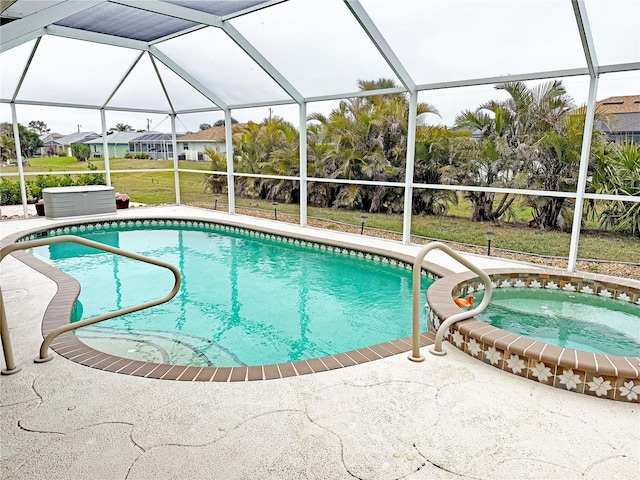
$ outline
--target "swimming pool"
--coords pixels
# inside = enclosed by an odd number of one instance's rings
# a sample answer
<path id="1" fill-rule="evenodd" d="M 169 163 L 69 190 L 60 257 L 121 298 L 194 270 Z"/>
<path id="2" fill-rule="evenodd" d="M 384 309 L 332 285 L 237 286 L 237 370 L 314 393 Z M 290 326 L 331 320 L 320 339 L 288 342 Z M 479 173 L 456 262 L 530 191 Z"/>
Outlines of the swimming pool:
<path id="1" fill-rule="evenodd" d="M 520 312 L 511 311 L 504 329 L 490 324 L 479 318 L 471 318 L 451 325 L 445 335 L 452 345 L 486 364 L 508 373 L 565 390 L 612 400 L 640 403 L 640 356 L 633 345 L 640 329 L 640 318 L 636 312 L 640 304 L 640 287 L 636 281 L 583 272 L 569 272 L 553 268 L 537 269 L 523 267 L 522 269 L 490 269 L 486 271 L 491 279 L 497 302 L 504 304 L 497 310 L 504 313 L 505 305 Z M 610 331 L 618 329 L 620 342 L 631 345 L 631 355 L 589 352 L 583 349 L 585 339 L 577 336 L 575 342 L 564 346 L 558 345 L 571 327 L 564 321 L 557 322 L 551 315 L 538 322 L 543 334 L 535 339 L 528 322 L 521 322 L 523 305 L 529 303 L 538 309 L 545 304 L 539 298 L 555 296 L 556 292 L 586 305 L 579 307 L 585 316 L 580 321 L 593 323 L 596 338 L 604 328 Z M 471 295 L 482 296 L 483 282 L 473 273 L 465 272 L 445 276 L 437 281 L 427 292 L 430 328 L 438 328 L 443 320 L 461 311 L 452 298 Z M 601 300 L 618 302 L 619 310 L 630 312 L 614 326 L 606 324 L 611 312 L 603 313 Z M 558 308 L 566 313 L 570 308 L 559 301 Z M 534 302 L 522 298 L 523 292 L 525 297 L 531 295 L 539 299 Z M 510 299 L 521 297 L 517 304 Z M 580 333 L 581 328 L 573 329 Z"/>
<path id="2" fill-rule="evenodd" d="M 411 333 L 411 266 L 406 262 L 372 253 L 205 222 L 152 220 L 128 222 L 102 222 L 64 227 L 47 231 L 48 235 L 73 234 L 169 262 L 180 267 L 184 285 L 176 298 L 166 304 L 78 330 L 77 335 L 85 343 L 103 352 L 142 361 L 181 365 L 229 367 L 275 364 L 328 356 L 402 338 Z M 59 244 L 35 249 L 34 254 L 77 279 L 83 287 L 73 312 L 75 319 L 86 318 L 160 297 L 172 287 L 172 275 L 151 266 L 72 244 Z M 422 285 L 425 289 L 433 280 L 424 277 Z"/>
<path id="3" fill-rule="evenodd" d="M 475 317 L 506 331 L 547 343 L 582 351 L 624 356 L 640 356 L 640 305 L 615 299 L 569 291 L 512 287 L 496 289 L 492 295 L 490 304 L 484 312 Z M 476 292 L 476 301 L 480 303 L 484 292 Z"/>

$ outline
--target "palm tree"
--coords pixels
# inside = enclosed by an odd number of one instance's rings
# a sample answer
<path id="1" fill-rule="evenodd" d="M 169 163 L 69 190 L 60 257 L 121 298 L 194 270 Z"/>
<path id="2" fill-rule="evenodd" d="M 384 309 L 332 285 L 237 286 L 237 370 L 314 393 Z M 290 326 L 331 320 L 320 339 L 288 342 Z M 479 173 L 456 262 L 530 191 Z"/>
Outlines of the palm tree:
<path id="1" fill-rule="evenodd" d="M 491 101 L 481 105 L 475 112 L 465 110 L 456 119 L 456 128 L 476 133 L 480 138 L 460 137 L 452 141 L 451 164 L 444 169 L 443 178 L 446 182 L 467 185 L 504 187 L 509 186 L 519 186 L 522 162 L 517 156 L 518 144 L 516 136 L 516 114 L 510 106 L 496 101 Z M 471 221 L 491 221 L 501 218 L 510 208 L 516 196 L 506 194 L 502 196 L 498 205 L 494 205 L 495 193 L 489 192 L 470 192 L 463 194 L 472 204 Z"/>
<path id="2" fill-rule="evenodd" d="M 10 163 L 10 161 L 16 159 L 15 148 L 15 142 L 11 136 L 2 134 L 0 137 L 0 158 L 3 163 Z"/>
<path id="3" fill-rule="evenodd" d="M 266 119 L 260 124 L 249 122 L 242 130 L 239 136 L 234 140 L 235 150 L 236 171 L 250 174 L 297 175 L 299 170 L 299 139 L 297 130 L 288 122 L 279 117 L 275 116 L 270 119 Z M 254 177 L 242 177 L 237 183 L 237 194 L 247 196 L 251 198 L 267 198 L 284 202 L 297 201 L 299 188 L 295 188 L 292 182 L 279 180 L 265 179 Z"/>
<path id="4" fill-rule="evenodd" d="M 537 141 L 533 142 L 525 152 L 527 157 L 528 184 L 535 188 L 552 191 L 576 191 L 580 159 L 586 115 L 586 106 L 565 113 L 557 122 L 554 129 L 541 133 Z M 535 222 L 542 228 L 553 228 L 564 229 L 567 220 L 572 212 L 572 201 L 559 197 L 528 197 L 527 204 L 533 208 Z M 593 164 L 597 156 L 597 152 L 601 150 L 606 142 L 606 138 L 602 131 L 594 128 L 592 133 L 590 163 Z M 607 124 L 608 120 L 607 116 L 596 110 L 595 117 L 599 124 Z"/>
<path id="5" fill-rule="evenodd" d="M 509 82 L 496 85 L 495 89 L 507 92 L 511 98 L 503 101 L 492 101 L 481 104 L 475 112 L 465 111 L 456 118 L 456 127 L 475 130 L 479 137 L 475 149 L 465 144 L 455 152 L 460 158 L 449 170 L 449 180 L 465 184 L 506 187 L 523 187 L 528 185 L 552 191 L 566 191 L 570 182 L 565 185 L 561 179 L 576 176 L 579 157 L 574 154 L 581 149 L 575 138 L 568 139 L 566 128 L 571 125 L 564 120 L 573 107 L 573 101 L 567 94 L 561 81 L 556 80 L 529 87 L 522 82 Z M 507 212 L 515 199 L 514 195 L 504 195 L 498 206 L 494 208 L 495 195 L 487 192 L 471 192 L 465 195 L 473 204 L 472 220 L 480 221 L 497 219 Z M 561 214 L 564 198 L 535 197 L 529 199 L 529 203 L 535 210 L 537 224 L 555 228 L 561 226 L 563 221 Z"/>
<path id="6" fill-rule="evenodd" d="M 122 123 L 117 123 L 115 126 L 110 128 L 109 131 L 114 131 L 125 132 L 132 131 L 132 127 L 130 125 Z"/>
<path id="7" fill-rule="evenodd" d="M 415 159 L 414 179 L 417 183 L 438 184 L 442 182 L 443 169 L 449 164 L 450 158 L 451 141 L 461 137 L 469 137 L 470 133 L 463 131 L 455 131 L 443 126 L 419 126 L 417 129 Z M 457 204 L 459 198 L 454 190 L 419 189 L 413 192 L 413 214 L 423 213 L 427 215 L 446 214 L 450 204 Z"/>
<path id="8" fill-rule="evenodd" d="M 626 142 L 620 145 L 611 144 L 608 149 L 602 150 L 598 156 L 598 165 L 593 175 L 591 185 L 595 192 L 603 194 L 640 196 L 640 146 L 632 142 Z M 631 202 L 612 201 L 606 202 L 605 207 L 599 214 L 599 219 L 601 226 L 623 231 L 636 236 L 640 236 L 640 202 Z M 590 202 L 588 212 L 592 215 L 597 215 L 596 202 Z"/>
<path id="9" fill-rule="evenodd" d="M 309 120 L 317 121 L 320 134 L 316 136 L 326 147 L 322 152 L 322 158 L 314 158 L 313 167 L 318 172 L 320 164 L 325 167 L 325 175 L 330 178 L 341 178 L 353 180 L 388 181 L 403 181 L 407 146 L 409 102 L 406 93 L 393 93 L 363 97 L 357 97 L 344 100 L 327 116 L 316 114 L 309 115 Z M 366 210 L 370 212 L 387 211 L 403 211 L 402 189 L 397 189 L 378 186 L 354 185 L 341 186 L 332 206 Z M 396 87 L 395 83 L 387 78 L 373 81 L 358 81 L 359 88 L 364 91 Z M 417 111 L 418 115 L 437 112 L 433 107 L 425 103 L 419 103 Z"/>
<path id="10" fill-rule="evenodd" d="M 226 177 L 218 175 L 205 175 L 204 182 L 204 192 L 210 191 L 213 194 L 218 194 L 226 192 Z M 214 148 L 204 148 L 204 154 L 210 158 L 211 162 L 211 170 L 216 171 L 226 171 L 227 167 L 226 154 L 220 152 Z"/>

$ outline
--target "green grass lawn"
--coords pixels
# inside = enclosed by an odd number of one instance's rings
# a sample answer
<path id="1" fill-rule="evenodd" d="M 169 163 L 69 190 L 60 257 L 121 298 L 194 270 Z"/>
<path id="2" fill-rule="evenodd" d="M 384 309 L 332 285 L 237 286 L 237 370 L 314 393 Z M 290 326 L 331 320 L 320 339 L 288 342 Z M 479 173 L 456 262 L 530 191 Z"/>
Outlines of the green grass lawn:
<path id="1" fill-rule="evenodd" d="M 490 230 L 496 233 L 492 247 L 544 255 L 567 257 L 569 252 L 570 234 L 554 231 L 543 231 L 526 227 L 532 213 L 525 207 L 517 206 L 516 211 L 519 222 L 482 223 L 469 221 L 470 203 L 462 198 L 458 205 L 451 209 L 448 216 L 413 216 L 411 230 L 413 235 L 475 245 L 486 246 L 485 232 Z M 173 162 L 160 160 L 110 159 L 110 170 L 123 170 L 125 173 L 111 173 L 112 184 L 117 191 L 129 194 L 133 202 L 152 204 L 175 203 L 174 171 L 143 172 L 125 171 L 138 169 L 173 169 Z M 586 223 L 589 230 L 581 235 L 578 256 L 584 258 L 616 261 L 637 262 L 640 249 L 640 239 L 605 231 L 593 230 L 593 223 Z M 193 172 L 180 172 L 180 187 L 181 203 L 203 203 L 213 206 L 215 201 L 213 194 L 204 190 L 205 173 Z M 30 166 L 25 168 L 25 173 L 41 171 L 83 171 L 88 169 L 88 162 L 77 162 L 74 157 L 29 158 Z M 309 207 L 308 216 L 357 226 L 361 225 L 363 212 Z M 367 227 L 397 232 L 402 232 L 402 215 L 368 214 L 365 222 Z M 235 197 L 236 206 L 271 211 L 274 207 L 270 201 Z M 205 170 L 209 168 L 209 162 L 196 162 L 180 161 L 180 169 Z M 299 215 L 299 205 L 279 204 L 276 211 L 282 214 Z M 104 162 L 101 158 L 90 161 L 100 169 L 104 169 Z M 227 202 L 226 194 L 219 197 L 218 202 L 221 209 Z M 17 171 L 17 167 L 2 167 L 1 173 Z"/>

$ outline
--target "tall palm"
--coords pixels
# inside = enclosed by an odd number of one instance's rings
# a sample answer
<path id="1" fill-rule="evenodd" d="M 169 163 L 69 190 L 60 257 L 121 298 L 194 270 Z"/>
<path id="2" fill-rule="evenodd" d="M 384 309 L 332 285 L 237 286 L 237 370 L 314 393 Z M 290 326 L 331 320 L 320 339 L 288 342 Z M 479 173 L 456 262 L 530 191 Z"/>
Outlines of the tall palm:
<path id="1" fill-rule="evenodd" d="M 8 135 L 1 134 L 0 137 L 0 158 L 3 163 L 8 163 L 12 160 L 16 160 L 15 147 L 15 143 L 13 139 Z"/>
<path id="2" fill-rule="evenodd" d="M 575 191 L 577 186 L 579 168 L 586 114 L 585 106 L 565 112 L 562 117 L 557 119 L 553 129 L 541 132 L 537 140 L 523 149 L 527 162 L 528 183 L 535 188 L 551 191 Z M 563 229 L 571 212 L 572 202 L 560 197 L 528 197 L 527 204 L 533 207 L 536 223 L 543 228 L 556 228 Z M 593 165 L 595 161 L 597 152 L 601 149 L 606 142 L 606 138 L 602 131 L 594 128 L 591 137 L 591 152 L 589 163 Z M 599 124 L 607 124 L 608 120 L 607 116 L 596 110 L 595 117 Z"/>
<path id="3" fill-rule="evenodd" d="M 130 125 L 122 123 L 117 123 L 115 126 L 109 129 L 111 131 L 127 132 L 132 130 L 132 128 Z"/>
<path id="4" fill-rule="evenodd" d="M 443 169 L 449 164 L 450 158 L 451 141 L 457 138 L 470 136 L 469 132 L 452 130 L 443 126 L 419 126 L 417 129 L 415 159 L 414 179 L 417 183 L 438 184 L 442 182 Z M 457 204 L 458 198 L 456 191 L 436 189 L 420 189 L 413 192 L 413 214 L 423 213 L 429 215 L 446 214 L 450 204 Z"/>
<path id="5" fill-rule="evenodd" d="M 594 173 L 591 185 L 596 193 L 616 195 L 623 195 L 640 196 L 640 146 L 632 142 L 626 142 L 620 145 L 612 144 L 598 155 L 598 165 Z M 599 216 L 599 221 L 602 226 L 627 232 L 632 235 L 640 236 L 640 202 L 607 201 Z M 589 209 L 591 213 L 597 215 L 597 207 L 593 201 Z"/>
<path id="6" fill-rule="evenodd" d="M 308 119 L 318 121 L 322 140 L 329 147 L 323 152 L 324 158 L 316 160 L 315 164 L 325 164 L 329 177 L 355 180 L 390 181 L 399 181 L 403 180 L 407 148 L 409 103 L 407 95 L 402 93 L 392 93 L 365 97 L 357 97 L 344 100 L 328 116 L 313 114 Z M 402 190 L 378 186 L 356 185 L 340 186 L 334 205 L 352 209 L 365 209 L 371 212 L 382 211 L 402 211 Z M 358 82 L 360 89 L 364 91 L 397 87 L 395 83 L 387 78 L 378 80 Z M 430 112 L 437 113 L 433 107 L 425 103 L 419 103 L 417 115 Z"/>
<path id="7" fill-rule="evenodd" d="M 236 171 L 253 174 L 290 175 L 297 175 L 299 171 L 298 134 L 293 126 L 279 117 L 272 117 L 259 124 L 250 122 L 243 128 L 238 137 L 234 140 L 235 150 Z M 263 179 L 256 177 L 243 177 L 237 184 L 237 193 L 243 195 L 254 198 L 267 198 L 280 201 L 295 201 L 296 195 L 292 182 L 288 181 L 286 189 L 282 180 Z"/>
<path id="8" fill-rule="evenodd" d="M 456 128 L 476 133 L 477 139 L 459 138 L 452 143 L 451 164 L 444 169 L 443 179 L 449 183 L 500 187 L 517 186 L 521 178 L 520 173 L 522 163 L 517 154 L 518 144 L 515 132 L 517 127 L 517 117 L 510 105 L 495 101 L 491 101 L 481 105 L 476 111 L 463 111 L 456 119 Z M 496 198 L 494 192 L 477 192 L 471 191 L 463 194 L 472 204 L 471 221 L 490 221 L 498 219 L 506 213 L 515 199 L 514 195 L 504 194 L 496 207 L 494 203 Z"/>

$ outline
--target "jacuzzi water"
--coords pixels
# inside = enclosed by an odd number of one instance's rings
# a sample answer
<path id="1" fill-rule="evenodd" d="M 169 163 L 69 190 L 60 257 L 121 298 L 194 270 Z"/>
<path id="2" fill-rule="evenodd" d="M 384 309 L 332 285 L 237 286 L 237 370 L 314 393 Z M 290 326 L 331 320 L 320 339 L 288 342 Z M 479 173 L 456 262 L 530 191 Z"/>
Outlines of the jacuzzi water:
<path id="1" fill-rule="evenodd" d="M 183 365 L 248 366 L 294 361 L 339 353 L 411 335 L 412 289 L 411 269 L 404 265 L 395 265 L 369 255 L 342 250 L 335 252 L 321 245 L 301 245 L 285 240 L 209 227 L 204 231 L 174 227 L 112 230 L 103 226 L 102 231 L 67 232 L 167 262 L 180 267 L 183 283 L 177 297 L 165 304 L 77 330 L 78 337 L 98 350 L 129 358 Z M 162 297 L 173 288 L 173 276 L 168 270 L 70 243 L 35 248 L 34 254 L 74 277 L 81 283 L 81 293 L 76 306 L 75 319 L 91 317 Z M 423 276 L 422 285 L 424 291 L 432 281 Z"/>
<path id="2" fill-rule="evenodd" d="M 516 334 L 563 347 L 596 353 L 629 356 L 640 356 L 640 306 L 618 300 L 580 293 L 557 290 L 538 290 L 527 288 L 501 288 L 493 291 L 490 304 L 477 318 L 496 327 Z M 483 296 L 482 293 L 476 295 L 476 303 L 480 302 Z"/>

